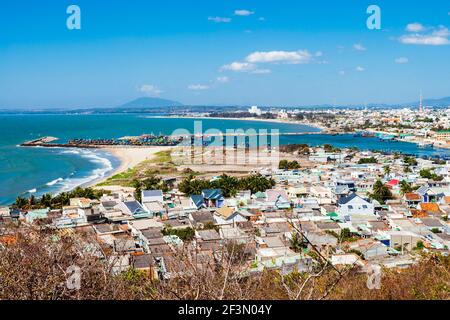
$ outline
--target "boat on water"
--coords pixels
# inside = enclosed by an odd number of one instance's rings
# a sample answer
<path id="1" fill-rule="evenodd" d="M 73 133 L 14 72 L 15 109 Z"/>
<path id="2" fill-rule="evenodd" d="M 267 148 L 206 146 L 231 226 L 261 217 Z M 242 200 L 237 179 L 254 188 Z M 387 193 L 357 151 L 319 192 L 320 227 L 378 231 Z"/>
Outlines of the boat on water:
<path id="1" fill-rule="evenodd" d="M 418 147 L 423 149 L 428 148 L 433 148 L 434 146 L 434 144 L 432 143 L 428 143 L 420 142 L 419 144 L 418 142 Z"/>
<path id="2" fill-rule="evenodd" d="M 375 133 L 371 132 L 360 131 L 358 132 L 357 132 L 352 136 L 357 137 L 375 137 Z"/>

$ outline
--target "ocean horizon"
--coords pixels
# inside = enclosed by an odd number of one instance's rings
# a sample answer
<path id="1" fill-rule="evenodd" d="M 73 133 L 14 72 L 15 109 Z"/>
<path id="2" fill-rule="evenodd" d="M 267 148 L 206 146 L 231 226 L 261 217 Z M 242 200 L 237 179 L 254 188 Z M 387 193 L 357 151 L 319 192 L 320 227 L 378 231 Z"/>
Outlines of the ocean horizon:
<path id="1" fill-rule="evenodd" d="M 278 130 L 282 133 L 291 132 L 319 132 L 319 129 L 305 125 L 287 123 L 245 120 L 228 120 L 201 118 L 150 117 L 144 114 L 108 114 L 76 115 L 48 114 L 0 114 L 0 205 L 7 205 L 13 203 L 17 196 L 40 196 L 46 193 L 56 194 L 65 191 L 69 191 L 78 186 L 82 186 L 105 177 L 115 171 L 120 166 L 120 160 L 106 151 L 93 149 L 41 148 L 30 148 L 18 146 L 24 142 L 46 136 L 58 137 L 60 142 L 65 142 L 70 139 L 79 138 L 99 139 L 104 138 L 116 138 L 146 134 L 170 134 L 179 128 L 194 133 L 194 121 L 202 120 L 203 131 L 214 128 L 224 132 L 228 129 Z M 351 134 L 334 136 L 323 134 L 314 135 L 280 136 L 280 144 L 303 143 L 316 146 L 328 143 L 337 147 L 357 147 L 363 150 L 377 150 L 425 156 L 448 154 L 448 150 L 430 149 L 420 149 L 416 144 L 403 142 L 386 142 L 380 143 L 379 139 L 355 137 Z"/>

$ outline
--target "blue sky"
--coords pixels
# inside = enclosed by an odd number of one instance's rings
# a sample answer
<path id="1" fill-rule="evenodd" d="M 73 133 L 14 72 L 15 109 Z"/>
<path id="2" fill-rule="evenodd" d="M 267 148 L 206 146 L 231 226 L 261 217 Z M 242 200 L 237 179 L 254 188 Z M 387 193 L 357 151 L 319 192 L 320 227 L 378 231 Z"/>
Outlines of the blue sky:
<path id="1" fill-rule="evenodd" d="M 0 3 L 0 107 L 92 107 L 115 106 L 141 96 L 156 96 L 177 100 L 187 104 L 289 105 L 389 103 L 417 101 L 420 89 L 428 99 L 450 96 L 450 2 L 437 0 L 424 1 L 352 0 L 341 1 L 265 0 L 163 0 L 106 1 L 96 0 L 17 0 Z M 73 3 L 81 8 L 82 30 L 68 30 L 66 26 L 66 8 Z M 381 8 L 382 30 L 370 30 L 366 27 L 367 7 L 375 3 Z"/>

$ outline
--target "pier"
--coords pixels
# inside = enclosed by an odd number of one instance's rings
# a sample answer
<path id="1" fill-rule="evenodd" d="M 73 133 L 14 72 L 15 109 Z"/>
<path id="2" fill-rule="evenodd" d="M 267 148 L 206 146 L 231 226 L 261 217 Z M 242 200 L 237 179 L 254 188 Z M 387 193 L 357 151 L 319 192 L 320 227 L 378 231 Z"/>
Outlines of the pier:
<path id="1" fill-rule="evenodd" d="M 176 146 L 185 140 L 194 139 L 207 139 L 217 137 L 221 138 L 230 137 L 248 137 L 271 136 L 292 136 L 309 135 L 330 134 L 337 135 L 337 133 L 321 132 L 295 132 L 283 133 L 279 132 L 275 133 L 269 132 L 262 133 L 238 132 L 240 131 L 231 133 L 201 134 L 159 136 L 147 135 L 132 137 L 124 137 L 117 139 L 72 139 L 65 143 L 53 143 L 60 139 L 53 137 L 44 137 L 30 141 L 25 142 L 20 145 L 23 147 L 71 148 L 98 148 L 121 147 L 138 147 L 161 146 Z"/>

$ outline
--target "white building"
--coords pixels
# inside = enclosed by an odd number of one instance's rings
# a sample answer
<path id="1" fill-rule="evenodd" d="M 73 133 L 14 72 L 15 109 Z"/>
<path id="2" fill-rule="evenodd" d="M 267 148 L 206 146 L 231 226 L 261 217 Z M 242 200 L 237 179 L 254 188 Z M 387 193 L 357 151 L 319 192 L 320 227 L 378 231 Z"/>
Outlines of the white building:
<path id="1" fill-rule="evenodd" d="M 354 217 L 363 216 L 374 216 L 374 205 L 371 203 L 365 200 L 356 194 L 354 193 L 346 197 L 339 199 L 338 204 L 338 211 L 339 215 L 350 218 Z"/>
<path id="2" fill-rule="evenodd" d="M 260 109 L 256 106 L 252 106 L 252 107 L 248 109 L 248 112 L 252 114 L 254 114 L 258 116 L 260 116 L 262 114 L 262 110 Z"/>

